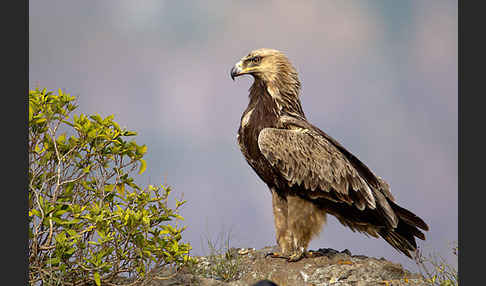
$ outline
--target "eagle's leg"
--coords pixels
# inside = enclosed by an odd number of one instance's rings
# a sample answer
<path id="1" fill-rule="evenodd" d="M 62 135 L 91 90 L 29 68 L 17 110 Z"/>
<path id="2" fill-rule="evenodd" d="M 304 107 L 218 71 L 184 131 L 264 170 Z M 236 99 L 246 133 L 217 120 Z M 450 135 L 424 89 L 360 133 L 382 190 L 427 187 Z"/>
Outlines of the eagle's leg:
<path id="1" fill-rule="evenodd" d="M 293 252 L 289 258 L 289 261 L 298 261 L 306 255 L 307 248 L 309 243 L 313 237 L 317 236 L 320 232 L 324 223 L 326 222 L 326 213 L 320 209 L 311 201 L 307 200 L 295 195 L 287 195 L 288 211 L 288 221 L 287 219 L 288 228 L 292 234 L 293 238 Z"/>
<path id="2" fill-rule="evenodd" d="M 287 219 L 288 221 L 288 214 L 287 199 L 276 191 L 273 187 L 271 190 L 272 194 L 272 204 L 274 217 L 274 221 L 276 233 L 276 239 L 277 243 L 280 247 L 281 253 L 271 253 L 270 255 L 273 257 L 288 258 L 293 252 L 293 239 L 292 234 L 288 228 Z"/>

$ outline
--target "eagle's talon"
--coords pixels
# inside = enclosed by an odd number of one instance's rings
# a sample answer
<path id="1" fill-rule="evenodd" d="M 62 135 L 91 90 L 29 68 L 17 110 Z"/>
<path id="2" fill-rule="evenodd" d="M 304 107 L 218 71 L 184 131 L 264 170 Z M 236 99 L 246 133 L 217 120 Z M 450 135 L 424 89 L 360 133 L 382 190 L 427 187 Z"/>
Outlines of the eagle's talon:
<path id="1" fill-rule="evenodd" d="M 279 258 L 288 259 L 289 257 L 282 254 L 283 253 L 275 252 L 270 252 L 266 254 L 265 253 L 265 258 L 269 256 L 272 258 Z"/>
<path id="2" fill-rule="evenodd" d="M 292 254 L 289 258 L 288 256 L 288 262 L 296 262 L 300 260 L 305 257 L 304 253 L 296 253 Z"/>

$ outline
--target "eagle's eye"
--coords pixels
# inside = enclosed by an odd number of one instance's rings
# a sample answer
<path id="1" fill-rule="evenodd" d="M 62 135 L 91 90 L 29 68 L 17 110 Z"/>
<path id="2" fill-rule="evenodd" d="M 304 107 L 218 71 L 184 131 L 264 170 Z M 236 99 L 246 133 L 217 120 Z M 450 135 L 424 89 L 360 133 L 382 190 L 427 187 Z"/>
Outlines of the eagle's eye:
<path id="1" fill-rule="evenodd" d="M 255 56 L 251 58 L 252 63 L 255 63 L 256 64 L 260 62 L 261 61 L 261 57 L 259 56 Z"/>

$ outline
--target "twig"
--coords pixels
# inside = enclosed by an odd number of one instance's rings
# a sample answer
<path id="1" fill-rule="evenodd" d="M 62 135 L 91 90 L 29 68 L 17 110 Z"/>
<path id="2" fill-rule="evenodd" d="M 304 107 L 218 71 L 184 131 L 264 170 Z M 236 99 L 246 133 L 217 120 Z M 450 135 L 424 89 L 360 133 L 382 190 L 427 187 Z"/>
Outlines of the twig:
<path id="1" fill-rule="evenodd" d="M 52 211 L 49 215 L 49 225 L 50 225 L 48 238 L 45 244 L 41 246 L 40 245 L 40 249 L 50 249 L 50 246 L 49 246 L 51 243 L 53 231 L 52 215 Z"/>

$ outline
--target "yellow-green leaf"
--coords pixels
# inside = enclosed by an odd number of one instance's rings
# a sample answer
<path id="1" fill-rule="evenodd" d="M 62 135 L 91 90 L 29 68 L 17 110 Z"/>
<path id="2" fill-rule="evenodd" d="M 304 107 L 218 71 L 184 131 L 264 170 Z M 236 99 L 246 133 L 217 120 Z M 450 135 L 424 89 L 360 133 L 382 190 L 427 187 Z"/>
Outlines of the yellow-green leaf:
<path id="1" fill-rule="evenodd" d="M 139 174 L 142 174 L 146 169 L 146 161 L 144 159 L 140 159 L 141 164 L 139 172 Z"/>
<path id="2" fill-rule="evenodd" d="M 143 224 L 146 225 L 150 225 L 150 218 L 148 216 L 144 216 L 142 219 Z"/>
<path id="3" fill-rule="evenodd" d="M 32 120 L 33 116 L 33 109 L 31 104 L 29 104 L 29 122 Z"/>
<path id="4" fill-rule="evenodd" d="M 66 213 L 68 211 L 66 210 L 61 210 L 63 209 L 56 211 L 54 214 L 54 216 L 59 217 Z"/>
<path id="5" fill-rule="evenodd" d="M 90 171 L 91 165 L 86 166 L 88 167 L 83 168 L 83 173 L 89 173 Z"/>
<path id="6" fill-rule="evenodd" d="M 66 140 L 66 138 L 65 134 L 61 134 L 57 139 L 56 141 L 60 144 L 64 144 Z"/>
<path id="7" fill-rule="evenodd" d="M 117 184 L 116 187 L 117 190 L 119 194 L 122 194 L 120 195 L 125 196 L 125 190 L 124 185 L 122 182 L 121 184 Z"/>
<path id="8" fill-rule="evenodd" d="M 121 129 L 119 125 L 115 122 L 113 121 L 112 123 L 115 128 L 115 130 L 120 130 Z"/>
<path id="9" fill-rule="evenodd" d="M 41 213 L 36 209 L 33 209 L 29 211 L 29 217 L 32 212 L 32 215 L 34 215 L 38 217 L 41 217 Z"/>
<path id="10" fill-rule="evenodd" d="M 112 192 L 115 186 L 116 185 L 110 184 L 109 185 L 105 185 L 104 188 L 105 192 Z"/>
<path id="11" fill-rule="evenodd" d="M 36 120 L 35 123 L 38 124 L 42 123 L 48 120 L 45 118 L 40 118 Z"/>
<path id="12" fill-rule="evenodd" d="M 47 260 L 47 264 L 50 265 L 58 265 L 60 262 L 60 258 L 58 257 L 53 257 L 55 258 L 51 258 Z"/>
<path id="13" fill-rule="evenodd" d="M 181 216 L 177 214 L 174 214 L 174 217 L 180 220 L 184 220 L 184 217 Z"/>
<path id="14" fill-rule="evenodd" d="M 94 275 L 94 279 L 97 286 L 100 286 L 101 284 L 101 278 L 99 272 L 95 272 Z"/>

